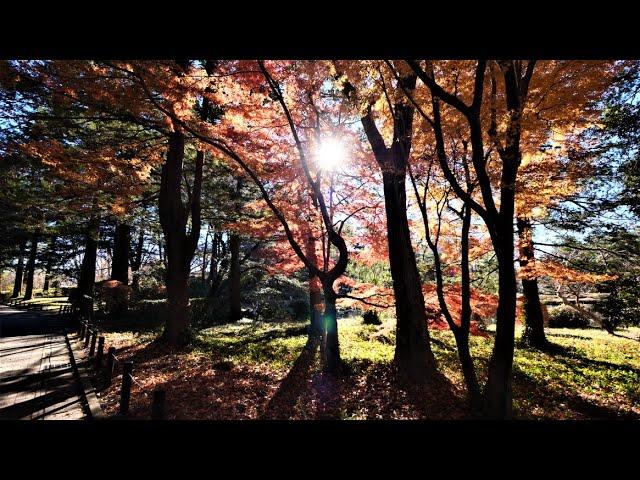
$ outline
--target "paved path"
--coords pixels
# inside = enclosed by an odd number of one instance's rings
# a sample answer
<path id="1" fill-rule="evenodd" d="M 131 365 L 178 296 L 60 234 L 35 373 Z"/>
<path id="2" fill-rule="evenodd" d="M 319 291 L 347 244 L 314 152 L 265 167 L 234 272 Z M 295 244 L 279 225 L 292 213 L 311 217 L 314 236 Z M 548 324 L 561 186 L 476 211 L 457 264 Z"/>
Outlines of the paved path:
<path id="1" fill-rule="evenodd" d="M 0 419 L 83 419 L 87 417 L 87 406 L 71 360 L 67 338 L 62 330 L 63 325 L 57 316 L 39 312 L 15 310 L 0 304 Z"/>

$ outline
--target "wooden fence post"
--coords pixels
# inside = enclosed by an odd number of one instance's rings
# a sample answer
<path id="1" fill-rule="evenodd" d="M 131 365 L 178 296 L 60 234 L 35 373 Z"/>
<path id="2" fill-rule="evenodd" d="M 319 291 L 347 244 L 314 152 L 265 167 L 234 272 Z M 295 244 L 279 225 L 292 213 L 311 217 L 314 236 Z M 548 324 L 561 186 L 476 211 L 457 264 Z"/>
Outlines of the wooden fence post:
<path id="1" fill-rule="evenodd" d="M 153 392 L 151 418 L 157 420 L 164 420 L 166 416 L 165 407 L 166 395 L 166 391 L 158 389 Z"/>
<path id="2" fill-rule="evenodd" d="M 90 336 L 91 331 L 87 326 L 87 329 L 85 339 L 84 348 L 86 348 L 89 346 Z"/>
<path id="3" fill-rule="evenodd" d="M 105 337 L 101 335 L 98 339 L 98 345 L 95 363 L 95 367 L 96 371 L 97 371 L 101 370 L 104 353 L 104 349 Z"/>
<path id="4" fill-rule="evenodd" d="M 92 329 L 91 341 L 89 355 L 89 357 L 93 357 L 95 353 L 96 343 L 98 331 L 95 328 L 93 331 Z"/>
<path id="5" fill-rule="evenodd" d="M 123 364 L 122 384 L 121 388 L 120 405 L 120 414 L 125 415 L 128 413 L 130 400 L 131 388 L 132 378 L 131 380 L 131 375 L 133 368 L 133 361 L 128 361 Z"/>
<path id="6" fill-rule="evenodd" d="M 109 386 L 111 383 L 114 366 L 116 348 L 112 346 L 108 348 L 107 361 L 105 376 L 105 380 Z"/>

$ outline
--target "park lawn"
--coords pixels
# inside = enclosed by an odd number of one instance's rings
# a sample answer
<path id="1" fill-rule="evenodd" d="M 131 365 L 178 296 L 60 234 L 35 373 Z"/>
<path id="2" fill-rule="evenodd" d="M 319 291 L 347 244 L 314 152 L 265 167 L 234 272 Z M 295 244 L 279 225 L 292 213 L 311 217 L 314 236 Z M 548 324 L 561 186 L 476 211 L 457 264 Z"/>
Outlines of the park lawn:
<path id="1" fill-rule="evenodd" d="M 308 353 L 305 322 L 242 322 L 212 327 L 199 331 L 191 347 L 181 351 L 172 351 L 154 341 L 161 329 L 105 333 L 107 346 L 116 346 L 120 360 L 133 360 L 136 382 L 132 388 L 131 417 L 149 417 L 151 394 L 156 387 L 167 390 L 167 417 L 180 419 L 327 418 L 354 419 L 458 419 L 467 418 L 464 389 L 453 338 L 449 331 L 432 329 L 433 350 L 446 380 L 433 387 L 419 390 L 398 380 L 393 366 L 394 330 L 392 322 L 379 326 L 363 325 L 359 316 L 339 320 L 341 355 L 345 365 L 344 372 L 336 378 L 320 373 L 318 354 Z M 516 418 L 539 419 L 640 418 L 640 356 L 638 352 L 640 328 L 621 330 L 617 337 L 596 329 L 548 329 L 546 334 L 555 347 L 548 353 L 517 347 L 514 362 L 514 414 Z M 493 341 L 490 331 L 486 337 L 472 336 L 471 345 L 480 379 L 484 379 Z M 101 403 L 108 414 L 116 414 L 121 380 L 118 370 L 111 386 L 100 392 Z"/>

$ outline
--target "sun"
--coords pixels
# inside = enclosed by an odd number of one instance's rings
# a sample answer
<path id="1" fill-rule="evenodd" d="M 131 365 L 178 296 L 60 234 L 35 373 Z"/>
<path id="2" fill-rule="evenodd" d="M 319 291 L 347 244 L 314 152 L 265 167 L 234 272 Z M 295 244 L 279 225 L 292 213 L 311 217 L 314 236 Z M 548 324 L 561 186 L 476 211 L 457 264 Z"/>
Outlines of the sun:
<path id="1" fill-rule="evenodd" d="M 344 161 L 346 156 L 344 145 L 339 140 L 331 138 L 323 140 L 318 149 L 317 156 L 318 167 L 322 170 L 329 171 L 333 171 L 340 167 Z"/>

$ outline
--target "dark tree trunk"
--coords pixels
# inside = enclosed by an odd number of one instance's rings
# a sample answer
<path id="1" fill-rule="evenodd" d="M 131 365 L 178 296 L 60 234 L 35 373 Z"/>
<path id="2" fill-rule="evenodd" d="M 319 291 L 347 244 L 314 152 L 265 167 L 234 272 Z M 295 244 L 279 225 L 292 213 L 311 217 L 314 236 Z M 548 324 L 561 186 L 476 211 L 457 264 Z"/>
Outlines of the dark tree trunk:
<path id="1" fill-rule="evenodd" d="M 392 147 L 386 147 L 382 136 L 376 126 L 370 111 L 361 119 L 364 129 L 377 161 L 382 171 L 384 190 L 390 265 L 395 297 L 397 322 L 395 360 L 400 370 L 415 382 L 424 382 L 438 370 L 431 348 L 422 286 L 410 237 L 406 208 L 406 195 L 405 184 L 408 159 L 411 149 L 411 140 L 413 120 L 413 107 L 405 102 L 396 102 L 394 109 L 394 131 Z M 411 91 L 415 88 L 416 75 L 409 75 L 399 79 L 403 89 Z"/>
<path id="2" fill-rule="evenodd" d="M 210 287 L 214 284 L 218 273 L 218 258 L 219 252 L 218 237 L 218 233 L 214 233 L 212 236 L 212 241 L 209 268 L 209 272 L 208 276 L 207 281 Z"/>
<path id="3" fill-rule="evenodd" d="M 230 269 L 229 272 L 230 287 L 229 291 L 230 311 L 230 317 L 231 321 L 236 321 L 242 318 L 241 305 L 241 293 L 240 270 L 240 237 L 236 234 L 232 234 L 230 237 L 229 247 L 231 255 Z"/>
<path id="4" fill-rule="evenodd" d="M 207 260 L 208 246 L 209 235 L 209 231 L 207 231 L 207 235 L 205 237 L 205 242 L 204 246 L 202 259 L 201 274 L 201 279 L 204 283 L 206 280 Z"/>
<path id="5" fill-rule="evenodd" d="M 318 335 L 323 331 L 322 322 L 322 287 L 319 278 L 312 272 L 308 270 L 308 280 L 310 311 L 310 326 L 309 335 L 314 336 Z M 312 264 L 317 265 L 318 261 L 316 250 L 316 239 L 310 231 L 306 234 L 305 249 L 305 254 Z"/>
<path id="6" fill-rule="evenodd" d="M 19 255 L 15 274 L 14 287 L 11 298 L 16 298 L 19 296 L 22 289 L 23 278 L 24 268 L 24 259 L 26 248 L 26 240 L 21 240 L 19 247 Z"/>
<path id="7" fill-rule="evenodd" d="M 141 225 L 135 249 L 134 255 L 131 261 L 131 267 L 133 275 L 132 286 L 133 292 L 138 292 L 140 287 L 139 285 L 140 269 L 142 265 L 142 258 L 144 242 L 144 230 Z"/>
<path id="8" fill-rule="evenodd" d="M 482 396 L 476 372 L 469 348 L 469 335 L 472 311 L 471 310 L 471 288 L 469 262 L 469 234 L 472 213 L 469 207 L 465 206 L 463 221 L 461 240 L 461 300 L 462 304 L 461 313 L 460 330 L 455 337 L 458 350 L 460 363 L 468 393 L 468 399 L 473 412 L 480 412 L 482 408 Z"/>
<path id="9" fill-rule="evenodd" d="M 515 209 L 515 186 L 522 155 L 520 145 L 522 112 L 528 93 L 529 83 L 532 77 L 536 61 L 528 61 L 525 73 L 521 76 L 522 65 L 514 61 L 499 61 L 504 77 L 506 106 L 509 113 L 504 146 L 499 152 L 503 164 L 500 185 L 500 209 L 492 239 L 499 266 L 499 301 L 498 305 L 495 343 L 489 366 L 487 383 L 485 389 L 485 415 L 494 418 L 510 418 L 512 413 L 512 374 L 516 312 L 516 299 L 517 293 L 514 260 L 514 235 L 513 228 Z M 476 131 L 480 136 L 478 120 Z"/>
<path id="10" fill-rule="evenodd" d="M 167 318 L 164 330 L 164 337 L 168 344 L 174 346 L 183 346 L 190 341 L 188 282 L 190 271 L 190 266 L 200 233 L 200 199 L 202 180 L 202 169 L 205 153 L 199 150 L 196 155 L 196 165 L 193 186 L 188 208 L 182 204 L 182 182 L 185 145 L 184 134 L 176 126 L 175 131 L 170 134 L 166 161 L 162 170 L 159 204 L 159 215 L 166 243 L 165 252 L 167 259 L 166 279 L 167 295 Z M 186 234 L 189 212 L 191 216 L 191 232 Z"/>
<path id="11" fill-rule="evenodd" d="M 45 277 L 43 285 L 43 293 L 49 291 L 50 283 L 50 275 L 51 267 L 50 262 L 48 262 L 45 271 Z"/>
<path id="12" fill-rule="evenodd" d="M 112 262 L 111 279 L 120 281 L 126 285 L 128 284 L 129 256 L 131 226 L 126 224 L 118 223 L 115 230 Z"/>
<path id="13" fill-rule="evenodd" d="M 31 240 L 31 244 L 28 262 L 27 265 L 27 279 L 24 298 L 25 300 L 29 300 L 33 298 L 33 294 L 34 280 L 36 260 L 37 255 L 38 233 L 34 232 Z"/>
<path id="14" fill-rule="evenodd" d="M 395 360 L 401 369 L 414 381 L 425 381 L 436 371 L 435 359 L 431 350 L 423 292 L 411 241 L 406 209 L 405 175 L 395 175 L 384 171 L 383 176 L 389 251 L 389 258 L 395 298 L 397 322 Z"/>
<path id="15" fill-rule="evenodd" d="M 91 216 L 87 229 L 85 241 L 85 254 L 82 262 L 77 292 L 79 301 L 83 295 L 93 296 L 93 292 L 96 274 L 96 265 L 98 245 L 100 218 L 95 214 Z"/>
<path id="16" fill-rule="evenodd" d="M 321 351 L 323 370 L 325 372 L 334 374 L 337 373 L 340 365 L 340 356 L 338 330 L 337 318 L 336 301 L 337 296 L 333 289 L 333 280 L 329 280 L 323 284 L 324 302 L 325 306 L 323 320 L 323 338 Z"/>
<path id="17" fill-rule="evenodd" d="M 522 280 L 524 302 L 524 317 L 525 329 L 521 341 L 525 345 L 530 347 L 542 349 L 548 345 L 544 330 L 544 318 L 539 293 L 538 282 L 536 277 L 527 278 L 523 277 Z M 519 241 L 519 261 L 520 265 L 524 270 L 535 258 L 532 231 L 532 227 L 530 221 L 525 218 L 518 218 L 517 222 Z"/>
<path id="18" fill-rule="evenodd" d="M 472 311 L 470 302 L 471 296 L 469 258 L 469 234 L 472 213 L 469 207 L 463 207 L 463 211 L 460 215 L 462 219 L 461 244 L 461 308 L 460 323 L 456 324 L 452 316 L 445 297 L 441 258 L 437 245 L 440 233 L 440 227 L 438 227 L 436 241 L 432 240 L 431 236 L 426 203 L 420 196 L 414 177 L 410 173 L 410 178 L 413 186 L 416 199 L 422 215 L 427 243 L 433 254 L 436 278 L 436 290 L 441 311 L 454 335 L 462 371 L 467 389 L 469 403 L 471 410 L 475 413 L 480 411 L 482 407 L 482 398 L 473 361 L 469 349 L 469 334 Z M 467 189 L 471 190 L 471 184 L 467 179 Z M 441 221 L 441 213 L 439 213 L 438 226 Z"/>
<path id="19" fill-rule="evenodd" d="M 48 248 L 47 253 L 47 259 L 45 267 L 45 276 L 43 288 L 43 292 L 48 292 L 50 285 L 51 273 L 53 266 L 53 259 L 55 247 L 55 243 L 56 241 L 55 237 L 51 237 Z"/>
<path id="20" fill-rule="evenodd" d="M 515 183 L 516 174 L 519 163 L 519 156 L 512 158 L 507 156 L 503 161 L 503 167 L 500 210 L 497 220 L 496 234 L 492 240 L 498 263 L 499 277 L 499 298 L 496 319 L 496 331 L 494 347 L 489 364 L 488 377 L 485 389 L 485 415 L 491 418 L 509 418 L 512 413 L 512 374 L 517 294 L 516 283 L 516 275 L 514 261 L 514 236 L 513 223 L 514 219 Z"/>

